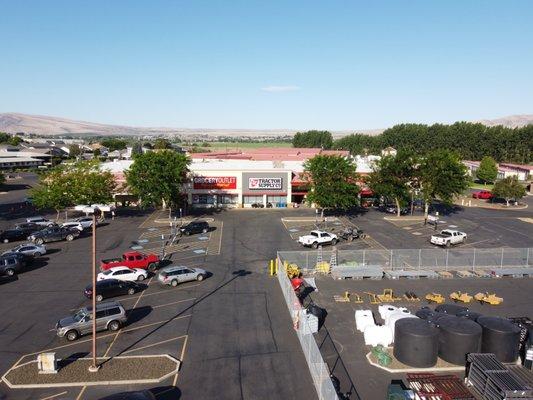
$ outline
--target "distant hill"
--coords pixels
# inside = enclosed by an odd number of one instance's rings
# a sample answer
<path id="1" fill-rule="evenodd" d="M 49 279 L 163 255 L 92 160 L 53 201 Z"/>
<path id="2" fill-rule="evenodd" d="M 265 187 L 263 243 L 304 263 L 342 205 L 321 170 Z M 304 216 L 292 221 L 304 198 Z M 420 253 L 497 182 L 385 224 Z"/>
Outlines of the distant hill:
<path id="1" fill-rule="evenodd" d="M 81 135 L 85 136 L 106 135 L 183 135 L 201 137 L 217 136 L 238 137 L 249 137 L 256 138 L 267 137 L 271 138 L 295 134 L 297 130 L 264 130 L 242 129 L 209 129 L 154 127 L 136 127 L 104 124 L 66 119 L 58 117 L 33 115 L 18 113 L 0 113 L 0 131 L 11 133 L 21 132 L 42 135 Z M 533 115 L 517 115 L 491 120 L 476 121 L 489 126 L 502 125 L 509 127 L 520 127 L 533 123 Z M 371 135 L 376 135 L 381 133 L 384 129 L 360 130 L 353 130 L 347 131 L 332 131 L 334 137 L 341 137 L 356 132 Z"/>

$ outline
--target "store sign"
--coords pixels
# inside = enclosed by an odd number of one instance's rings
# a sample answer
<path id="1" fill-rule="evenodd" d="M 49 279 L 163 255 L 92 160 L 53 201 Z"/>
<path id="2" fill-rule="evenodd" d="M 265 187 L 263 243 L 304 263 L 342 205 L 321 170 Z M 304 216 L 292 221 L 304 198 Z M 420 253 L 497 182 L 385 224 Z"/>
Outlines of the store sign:
<path id="1" fill-rule="evenodd" d="M 263 190 L 267 189 L 282 190 L 282 178 L 249 178 L 249 189 L 253 189 L 258 190 L 263 189 Z"/>
<path id="2" fill-rule="evenodd" d="M 216 177 L 200 177 L 196 176 L 198 177 L 193 177 L 193 189 L 236 189 L 237 181 L 236 177 L 222 177 L 224 176 Z"/>

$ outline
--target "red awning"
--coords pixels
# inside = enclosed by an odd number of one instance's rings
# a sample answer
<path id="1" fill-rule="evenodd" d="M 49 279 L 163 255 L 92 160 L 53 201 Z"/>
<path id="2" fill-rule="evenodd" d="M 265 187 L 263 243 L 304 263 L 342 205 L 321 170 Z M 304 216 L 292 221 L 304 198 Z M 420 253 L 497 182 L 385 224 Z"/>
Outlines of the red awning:
<path id="1" fill-rule="evenodd" d="M 294 191 L 293 190 L 292 195 L 306 195 L 309 193 L 307 192 L 302 192 Z"/>

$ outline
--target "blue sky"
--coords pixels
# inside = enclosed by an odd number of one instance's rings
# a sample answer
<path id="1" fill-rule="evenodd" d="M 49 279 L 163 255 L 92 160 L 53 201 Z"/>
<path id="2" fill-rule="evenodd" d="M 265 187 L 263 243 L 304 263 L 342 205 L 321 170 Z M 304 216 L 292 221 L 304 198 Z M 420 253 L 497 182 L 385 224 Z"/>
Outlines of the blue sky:
<path id="1" fill-rule="evenodd" d="M 533 2 L 479 0 L 405 1 L 273 1 L 200 1 L 28 1 L 0 0 L 0 34 L 3 56 L 0 65 L 0 112 L 18 112 L 49 115 L 107 123 L 147 126 L 223 128 L 266 128 L 351 130 L 386 127 L 403 122 L 448 122 L 533 113 Z"/>

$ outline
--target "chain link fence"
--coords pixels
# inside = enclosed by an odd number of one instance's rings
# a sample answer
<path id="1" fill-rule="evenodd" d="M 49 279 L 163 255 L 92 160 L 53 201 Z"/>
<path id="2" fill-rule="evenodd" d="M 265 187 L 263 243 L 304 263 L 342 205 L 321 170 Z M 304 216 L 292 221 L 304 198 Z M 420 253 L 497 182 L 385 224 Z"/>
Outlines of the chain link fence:
<path id="1" fill-rule="evenodd" d="M 312 333 L 305 333 L 310 331 L 309 327 L 303 326 L 307 323 L 306 319 L 300 318 L 301 313 L 303 309 L 285 272 L 282 261 L 278 257 L 278 262 L 279 270 L 277 276 L 284 297 L 296 330 L 299 341 L 310 371 L 319 400 L 339 400 L 330 377 L 329 369 L 323 358 Z"/>
<path id="2" fill-rule="evenodd" d="M 469 270 L 473 271 L 500 268 L 520 267 L 529 268 L 533 267 L 533 248 L 505 248 L 467 248 L 445 249 L 436 248 L 430 249 L 403 249 L 381 250 L 343 250 L 335 251 L 333 247 L 326 250 L 278 252 L 279 259 L 296 264 L 304 270 L 313 270 L 320 261 L 330 262 L 334 252 L 336 257 L 336 265 L 341 265 L 357 267 L 368 266 L 378 266 L 386 270 L 421 270 L 444 271 Z"/>

